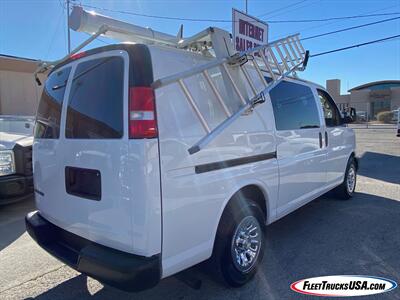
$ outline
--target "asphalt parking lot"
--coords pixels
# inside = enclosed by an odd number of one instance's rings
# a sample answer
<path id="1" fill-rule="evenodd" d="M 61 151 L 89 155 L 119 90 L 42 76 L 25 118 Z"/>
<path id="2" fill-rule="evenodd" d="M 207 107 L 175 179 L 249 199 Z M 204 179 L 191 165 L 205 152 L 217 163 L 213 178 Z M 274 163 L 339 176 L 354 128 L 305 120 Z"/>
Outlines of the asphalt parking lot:
<path id="1" fill-rule="evenodd" d="M 327 195 L 319 198 L 268 227 L 267 232 L 267 251 L 258 275 L 248 286 L 237 289 L 229 289 L 219 285 L 208 278 L 201 267 L 195 267 L 185 274 L 201 279 L 203 284 L 200 290 L 192 289 L 174 277 L 165 279 L 155 289 L 133 294 L 125 293 L 103 285 L 74 271 L 56 260 L 39 248 L 25 232 L 23 219 L 26 213 L 34 209 L 33 200 L 8 206 L 0 207 L 0 299 L 180 299 L 295 299 L 303 297 L 290 290 L 289 285 L 296 280 L 317 276 L 347 274 L 356 274 L 380 276 L 400 282 L 400 138 L 396 138 L 394 129 L 357 129 L 357 154 L 360 158 L 360 167 L 355 197 L 349 201 L 339 201 Z M 365 299 L 400 299 L 400 287 L 393 291 L 379 296 L 366 297 Z"/>

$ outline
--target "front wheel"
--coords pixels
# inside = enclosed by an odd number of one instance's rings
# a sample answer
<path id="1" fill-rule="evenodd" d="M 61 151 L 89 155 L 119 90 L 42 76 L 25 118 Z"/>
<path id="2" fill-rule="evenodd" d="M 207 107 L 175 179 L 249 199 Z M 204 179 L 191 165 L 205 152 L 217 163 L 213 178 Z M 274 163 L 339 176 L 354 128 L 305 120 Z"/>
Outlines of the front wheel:
<path id="1" fill-rule="evenodd" d="M 264 252 L 265 245 L 264 232 L 264 216 L 259 206 L 249 199 L 242 199 L 233 199 L 233 203 L 226 208 L 218 228 L 212 262 L 214 270 L 217 271 L 218 277 L 223 279 L 229 286 L 235 287 L 239 287 L 243 285 L 253 278 L 257 270 L 257 266 L 262 259 Z"/>
<path id="2" fill-rule="evenodd" d="M 351 198 L 352 197 L 355 190 L 356 185 L 357 173 L 357 169 L 355 159 L 351 157 L 348 162 L 346 170 L 344 179 L 341 185 L 336 188 L 336 193 L 339 198 L 346 200 Z"/>

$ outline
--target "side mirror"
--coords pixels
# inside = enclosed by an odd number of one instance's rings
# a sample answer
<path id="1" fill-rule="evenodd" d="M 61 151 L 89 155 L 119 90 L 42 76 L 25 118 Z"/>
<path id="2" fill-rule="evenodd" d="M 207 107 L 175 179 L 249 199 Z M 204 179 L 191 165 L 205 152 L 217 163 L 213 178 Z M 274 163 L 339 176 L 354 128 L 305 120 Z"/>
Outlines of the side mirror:
<path id="1" fill-rule="evenodd" d="M 343 115 L 343 123 L 346 124 L 352 123 L 356 121 L 356 109 L 352 107 L 348 108 L 348 111 L 344 112 Z"/>

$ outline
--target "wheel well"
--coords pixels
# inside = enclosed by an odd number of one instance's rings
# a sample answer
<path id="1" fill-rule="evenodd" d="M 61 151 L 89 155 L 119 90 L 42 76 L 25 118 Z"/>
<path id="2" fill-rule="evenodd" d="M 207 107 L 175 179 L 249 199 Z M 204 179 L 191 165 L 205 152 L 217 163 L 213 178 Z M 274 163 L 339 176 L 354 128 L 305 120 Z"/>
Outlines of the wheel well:
<path id="1" fill-rule="evenodd" d="M 350 156 L 350 158 L 353 158 L 355 162 L 355 166 L 357 171 L 358 171 L 359 165 L 357 157 L 356 157 L 354 152 L 352 152 Z"/>
<path id="2" fill-rule="evenodd" d="M 218 224 L 217 235 L 219 230 L 221 230 L 221 222 L 229 211 L 235 212 L 238 204 L 240 205 L 242 203 L 241 200 L 246 199 L 250 199 L 254 201 L 259 207 L 262 211 L 263 215 L 265 219 L 265 225 L 267 222 L 267 212 L 266 197 L 261 189 L 256 185 L 248 185 L 243 187 L 234 194 L 230 199 L 225 207 Z M 214 248 L 213 253 L 215 250 L 216 240 L 214 240 Z"/>
<path id="3" fill-rule="evenodd" d="M 243 187 L 237 192 L 235 194 L 232 198 L 237 197 L 237 196 L 253 200 L 260 208 L 262 211 L 265 218 L 265 221 L 267 221 L 267 212 L 266 199 L 264 194 L 260 188 L 258 186 L 254 185 L 249 185 L 244 187 Z"/>

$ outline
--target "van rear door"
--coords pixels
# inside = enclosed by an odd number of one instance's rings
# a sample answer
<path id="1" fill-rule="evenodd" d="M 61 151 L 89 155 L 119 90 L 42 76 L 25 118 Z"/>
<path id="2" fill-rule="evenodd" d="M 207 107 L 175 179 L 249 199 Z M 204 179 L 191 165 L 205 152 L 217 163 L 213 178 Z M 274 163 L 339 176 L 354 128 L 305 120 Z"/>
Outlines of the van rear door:
<path id="1" fill-rule="evenodd" d="M 132 216 L 133 203 L 131 185 L 126 179 L 130 173 L 128 135 L 128 90 L 129 56 L 126 51 L 113 50 L 95 54 L 82 58 L 54 71 L 47 80 L 38 112 L 34 146 L 34 174 L 37 206 L 43 216 L 56 225 L 85 238 L 123 251 L 132 252 L 133 243 Z"/>

